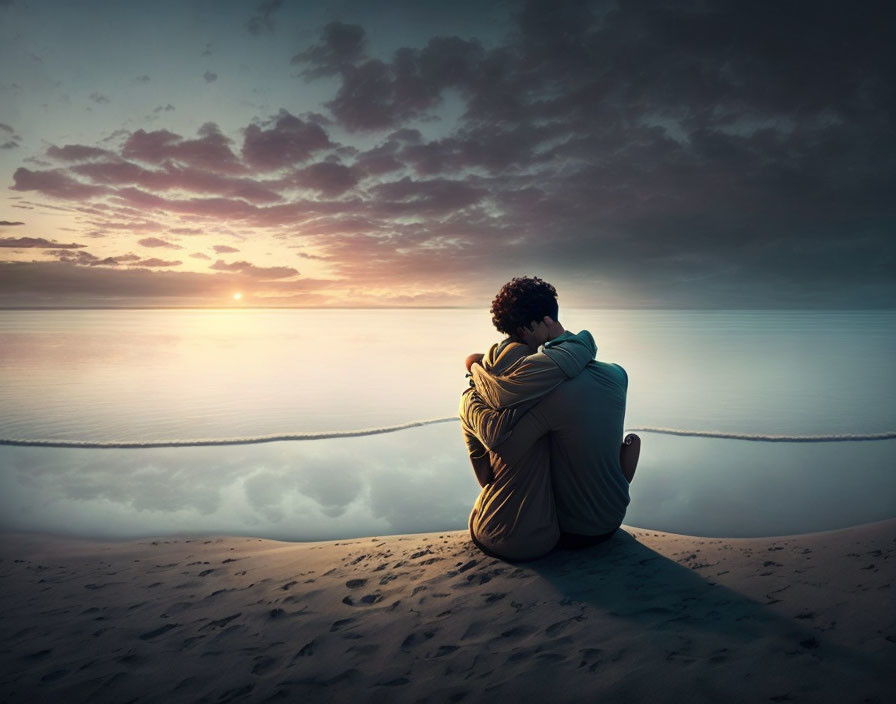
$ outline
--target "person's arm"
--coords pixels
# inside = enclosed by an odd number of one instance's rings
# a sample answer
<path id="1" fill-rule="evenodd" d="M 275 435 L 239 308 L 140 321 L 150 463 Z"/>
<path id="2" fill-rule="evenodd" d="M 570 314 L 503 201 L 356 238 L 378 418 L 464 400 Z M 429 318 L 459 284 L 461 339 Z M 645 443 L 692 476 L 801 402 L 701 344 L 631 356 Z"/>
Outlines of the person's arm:
<path id="1" fill-rule="evenodd" d="M 620 449 L 620 464 L 624 475 L 628 482 L 632 482 L 637 466 L 639 458 L 641 446 L 641 440 L 638 435 L 630 433 L 626 436 Z"/>
<path id="2" fill-rule="evenodd" d="M 495 374 L 480 364 L 470 363 L 470 369 L 476 387 L 488 405 L 496 409 L 508 408 L 529 401 L 533 401 L 548 393 L 569 377 L 561 369 L 545 352 L 538 352 L 521 358 L 512 364 L 502 374 Z"/>

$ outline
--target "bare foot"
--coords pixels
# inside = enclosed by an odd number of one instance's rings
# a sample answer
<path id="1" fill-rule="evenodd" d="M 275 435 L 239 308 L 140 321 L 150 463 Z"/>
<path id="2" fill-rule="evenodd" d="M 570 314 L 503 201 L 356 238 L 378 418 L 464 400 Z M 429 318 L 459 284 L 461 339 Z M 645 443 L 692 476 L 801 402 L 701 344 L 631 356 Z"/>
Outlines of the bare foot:
<path id="1" fill-rule="evenodd" d="M 623 473 L 629 483 L 633 480 L 639 458 L 641 446 L 641 440 L 639 436 L 635 434 L 628 434 L 624 439 L 623 443 L 620 450 L 620 462 Z"/>

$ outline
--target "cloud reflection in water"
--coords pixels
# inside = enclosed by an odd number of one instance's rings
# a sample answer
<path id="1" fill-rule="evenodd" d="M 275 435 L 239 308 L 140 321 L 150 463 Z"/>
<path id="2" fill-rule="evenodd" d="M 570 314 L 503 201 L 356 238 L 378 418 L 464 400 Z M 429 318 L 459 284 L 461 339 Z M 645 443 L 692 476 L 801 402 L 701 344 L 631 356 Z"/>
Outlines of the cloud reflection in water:
<path id="1" fill-rule="evenodd" d="M 463 528 L 478 490 L 455 424 L 418 428 L 389 435 L 269 445 L 132 450 L 78 450 L 0 447 L 0 528 L 112 538 L 187 533 L 248 535 L 287 540 L 317 540 L 379 534 L 409 533 Z M 768 444 L 648 435 L 625 523 L 649 528 L 702 535 L 739 536 L 786 534 L 831 529 L 891 517 L 896 513 L 893 467 L 896 441 L 818 445 Z"/>

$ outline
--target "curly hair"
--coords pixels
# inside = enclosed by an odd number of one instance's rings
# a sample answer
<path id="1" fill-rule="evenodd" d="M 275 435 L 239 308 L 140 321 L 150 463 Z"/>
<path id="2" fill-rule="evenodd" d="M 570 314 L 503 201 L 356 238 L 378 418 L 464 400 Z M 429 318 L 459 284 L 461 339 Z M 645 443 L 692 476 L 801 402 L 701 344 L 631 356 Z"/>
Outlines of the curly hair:
<path id="1" fill-rule="evenodd" d="M 492 320 L 496 330 L 516 339 L 518 327 L 527 327 L 534 321 L 541 321 L 545 315 L 557 320 L 558 307 L 556 288 L 538 277 L 516 277 L 503 286 L 493 301 L 490 311 L 493 315 Z"/>

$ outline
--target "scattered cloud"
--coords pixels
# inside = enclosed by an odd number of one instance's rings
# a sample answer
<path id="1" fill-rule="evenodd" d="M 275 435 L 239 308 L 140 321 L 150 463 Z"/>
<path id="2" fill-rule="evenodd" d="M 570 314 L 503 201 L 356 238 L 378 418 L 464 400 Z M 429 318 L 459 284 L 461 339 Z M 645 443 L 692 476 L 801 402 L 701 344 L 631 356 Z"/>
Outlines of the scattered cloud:
<path id="1" fill-rule="evenodd" d="M 89 146 L 73 144 L 69 144 L 62 147 L 50 146 L 46 151 L 47 156 L 57 160 L 74 162 L 91 160 L 101 158 L 115 158 L 115 153 L 105 149 Z"/>
<path id="2" fill-rule="evenodd" d="M 146 83 L 150 82 L 151 79 L 149 75 L 143 74 L 144 75 L 140 75 L 135 78 L 135 82 L 140 83 Z"/>
<path id="3" fill-rule="evenodd" d="M 9 221 L 4 220 L 0 221 L 0 226 L 6 227 L 11 226 L 18 226 L 23 225 L 26 223 L 19 221 Z"/>
<path id="4" fill-rule="evenodd" d="M 189 255 L 192 258 L 208 260 L 212 259 L 211 258 L 211 257 L 201 252 L 196 252 Z"/>
<path id="5" fill-rule="evenodd" d="M 282 109 L 278 116 L 264 125 L 269 127 L 253 124 L 246 127 L 242 151 L 243 158 L 251 165 L 262 170 L 271 170 L 307 161 L 314 153 L 332 146 L 327 134 L 318 124 L 305 121 Z"/>
<path id="6" fill-rule="evenodd" d="M 234 253 L 239 251 L 239 249 L 230 246 L 224 245 L 215 245 L 213 248 L 215 252 L 221 254 L 230 253 Z"/>
<path id="7" fill-rule="evenodd" d="M 338 74 L 356 65 L 364 56 L 366 40 L 364 30 L 361 26 L 342 23 L 337 21 L 327 24 L 322 31 L 321 43 L 295 55 L 291 60 L 294 65 L 310 65 L 301 73 L 308 79 Z"/>
<path id="8" fill-rule="evenodd" d="M 238 272 L 262 280 L 273 280 L 287 278 L 299 275 L 298 271 L 291 267 L 260 267 L 245 261 L 240 261 L 229 263 L 229 264 L 219 259 L 208 268 L 215 270 L 231 272 Z"/>
<path id="9" fill-rule="evenodd" d="M 93 92 L 89 97 L 91 101 L 97 104 L 109 104 L 110 102 L 109 98 L 106 96 L 97 92 Z"/>
<path id="10" fill-rule="evenodd" d="M 266 0 L 258 5 L 255 14 L 247 21 L 246 26 L 249 33 L 255 36 L 274 32 L 276 25 L 274 17 L 278 10 L 282 7 L 284 0 Z"/>
<path id="11" fill-rule="evenodd" d="M 167 130 L 147 132 L 141 128 L 130 134 L 122 148 L 121 157 L 153 164 L 161 164 L 170 160 L 201 168 L 230 173 L 244 170 L 236 156 L 230 148 L 232 141 L 223 134 L 215 123 L 207 122 L 198 130 L 198 139 L 186 139 Z"/>
<path id="12" fill-rule="evenodd" d="M 68 243 L 68 244 L 52 242 L 43 238 L 23 237 L 17 238 L 0 238 L 0 247 L 7 248 L 45 248 L 68 249 L 76 249 L 85 247 L 85 245 L 74 243 Z M 8 224 L 15 225 L 24 223 L 6 223 L 4 220 L 0 225 L 4 225 Z"/>
<path id="13" fill-rule="evenodd" d="M 21 146 L 21 138 L 12 127 L 4 123 L 0 123 L 0 149 L 7 150 L 15 149 Z"/>
<path id="14" fill-rule="evenodd" d="M 132 263 L 131 266 L 148 267 L 169 267 L 181 265 L 182 261 L 169 261 L 156 258 L 149 258 L 145 259 L 141 259 Z"/>
<path id="15" fill-rule="evenodd" d="M 159 247 L 175 249 L 183 249 L 180 245 L 155 237 L 149 237 L 138 240 L 138 244 L 144 247 L 153 248 Z"/>
<path id="16" fill-rule="evenodd" d="M 212 71 L 206 70 L 203 76 L 206 83 L 211 83 L 217 81 L 218 75 Z"/>
<path id="17" fill-rule="evenodd" d="M 514 6 L 513 24 L 486 36 L 382 35 L 378 24 L 331 22 L 317 38 L 293 49 L 292 65 L 326 97 L 297 116 L 285 110 L 226 133 L 209 121 L 192 137 L 148 126 L 92 143 L 48 147 L 49 164 L 32 156 L 13 174 L 11 191 L 46 196 L 10 207 L 62 208 L 82 225 L 77 238 L 121 232 L 197 235 L 225 238 L 239 231 L 269 245 L 292 246 L 332 283 L 402 300 L 438 285 L 469 302 L 521 270 L 564 279 L 583 305 L 599 293 L 607 305 L 851 305 L 858 301 L 891 306 L 896 299 L 893 196 L 896 142 L 888 122 L 894 106 L 886 60 L 889 38 L 873 9 L 825 5 L 806 23 L 806 16 L 736 3 L 598 6 L 534 1 Z M 227 274 L 272 283 L 296 276 L 295 269 L 215 260 L 206 280 Z M 259 4 L 247 29 L 255 35 L 273 31 L 280 2 Z M 0 124 L 0 142 L 19 142 L 11 126 Z"/>
<path id="18" fill-rule="evenodd" d="M 320 162 L 301 169 L 295 172 L 293 183 L 297 186 L 313 190 L 326 196 L 338 196 L 355 187 L 359 180 L 354 169 L 337 163 L 329 162 Z"/>

